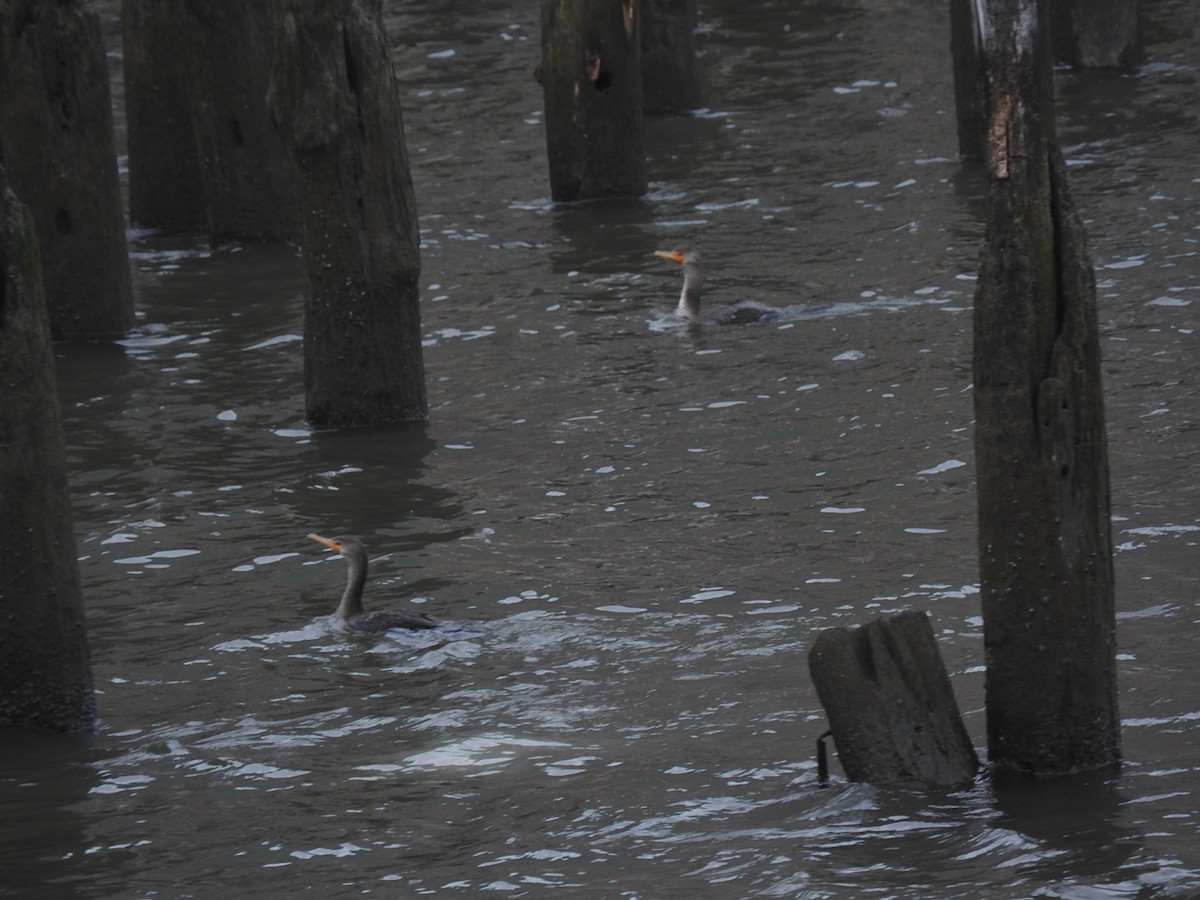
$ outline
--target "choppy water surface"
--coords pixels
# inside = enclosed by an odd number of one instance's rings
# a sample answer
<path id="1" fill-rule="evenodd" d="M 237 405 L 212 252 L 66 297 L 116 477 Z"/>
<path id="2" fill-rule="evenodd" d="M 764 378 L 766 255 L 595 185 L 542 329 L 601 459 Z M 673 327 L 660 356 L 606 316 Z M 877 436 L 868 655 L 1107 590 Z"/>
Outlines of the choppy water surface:
<path id="1" fill-rule="evenodd" d="M 1200 893 L 1197 516 L 1197 220 L 1195 14 L 1184 3 L 1148 3 L 1150 62 L 1131 74 L 1060 75 L 1061 133 L 1098 269 L 1110 422 L 1126 764 L 1118 776 L 924 794 L 816 781 L 814 742 L 825 720 L 806 673 L 806 653 L 819 630 L 914 606 L 930 612 L 975 744 L 983 749 L 981 625 L 974 548 L 970 311 L 981 226 L 981 179 L 957 161 L 946 25 L 927 4 L 708 4 L 701 10 L 705 108 L 649 123 L 651 194 L 637 202 L 555 208 L 547 199 L 540 90 L 530 75 L 539 54 L 535 4 L 505 10 L 472 4 L 393 4 L 390 21 L 421 215 L 425 338 L 433 418 L 426 429 L 315 433 L 303 421 L 300 348 L 302 280 L 293 250 L 137 233 L 133 238 L 139 329 L 117 347 L 62 349 L 60 374 L 102 730 L 87 742 L 32 737 L 5 751 L 2 893 L 13 896 L 129 897 L 466 894 L 658 897 L 1154 897 Z M 344 563 L 303 538 L 308 531 L 360 534 L 375 556 L 368 602 L 407 597 L 466 627 L 450 633 L 355 641 L 329 627 Z M 670 320 L 680 272 L 650 253 L 686 241 L 705 250 L 711 297 L 834 307 L 773 324 L 697 332 Z"/>

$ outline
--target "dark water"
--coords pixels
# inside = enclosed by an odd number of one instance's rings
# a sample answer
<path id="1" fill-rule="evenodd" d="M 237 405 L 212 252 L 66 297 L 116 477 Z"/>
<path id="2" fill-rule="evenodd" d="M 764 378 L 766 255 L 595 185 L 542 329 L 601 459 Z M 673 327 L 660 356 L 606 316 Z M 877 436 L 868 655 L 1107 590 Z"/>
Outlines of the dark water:
<path id="1" fill-rule="evenodd" d="M 982 182 L 957 161 L 946 27 L 937 3 L 703 3 L 704 109 L 649 123 L 651 194 L 637 202 L 557 208 L 547 201 L 535 4 L 392 4 L 390 19 L 421 216 L 425 330 L 432 417 L 428 428 L 315 434 L 302 419 L 300 267 L 291 249 L 138 234 L 132 240 L 140 326 L 121 346 L 62 350 L 59 369 L 102 728 L 92 740 L 6 737 L 0 895 L 82 897 L 541 895 L 637 897 L 1182 897 L 1200 894 L 1200 733 L 1197 443 L 1200 273 L 1196 12 L 1184 2 L 1148 3 L 1150 61 L 1132 74 L 1059 74 L 1061 136 L 1093 245 L 1100 295 L 1112 452 L 1125 767 L 1116 776 L 922 794 L 816 781 L 813 745 L 825 720 L 806 673 L 805 654 L 818 631 L 910 607 L 929 610 L 973 739 L 983 749 L 981 625 L 974 548 L 970 312 L 979 240 Z M 475 624 L 454 638 L 352 640 L 329 628 L 344 565 L 303 537 L 308 532 L 361 534 L 376 557 L 367 602 L 412 596 L 433 614 Z M 671 322 L 679 271 L 650 253 L 687 240 L 705 251 L 712 299 L 748 296 L 780 306 L 825 301 L 834 310 L 768 325 L 694 332 Z"/>

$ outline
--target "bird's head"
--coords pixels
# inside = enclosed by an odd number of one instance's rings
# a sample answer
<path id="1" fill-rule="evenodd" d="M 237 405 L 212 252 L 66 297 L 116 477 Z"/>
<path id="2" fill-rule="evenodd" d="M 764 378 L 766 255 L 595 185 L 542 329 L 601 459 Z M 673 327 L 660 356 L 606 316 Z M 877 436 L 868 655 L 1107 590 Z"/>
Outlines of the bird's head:
<path id="1" fill-rule="evenodd" d="M 337 552 L 342 553 L 341 538 L 329 538 L 313 533 L 308 533 L 307 538 L 323 545 Z"/>
<path id="2" fill-rule="evenodd" d="M 667 251 L 661 250 L 655 251 L 654 255 L 674 262 L 681 265 L 696 264 L 700 263 L 700 255 L 698 251 L 688 248 L 677 248 Z"/>
<path id="3" fill-rule="evenodd" d="M 666 251 L 655 251 L 655 255 L 681 265 L 684 269 L 685 279 L 689 280 L 698 288 L 703 281 L 703 270 L 700 251 L 686 246 Z"/>
<path id="4" fill-rule="evenodd" d="M 344 536 L 329 538 L 317 534 L 309 533 L 307 538 L 323 545 L 347 557 L 353 557 L 357 556 L 366 558 L 366 550 L 358 538 L 351 536 Z"/>
<path id="5" fill-rule="evenodd" d="M 705 276 L 699 251 L 687 246 L 666 251 L 655 251 L 655 255 L 681 265 L 683 269 L 684 285 L 678 312 L 689 319 L 698 316 L 700 292 L 705 280 Z"/>

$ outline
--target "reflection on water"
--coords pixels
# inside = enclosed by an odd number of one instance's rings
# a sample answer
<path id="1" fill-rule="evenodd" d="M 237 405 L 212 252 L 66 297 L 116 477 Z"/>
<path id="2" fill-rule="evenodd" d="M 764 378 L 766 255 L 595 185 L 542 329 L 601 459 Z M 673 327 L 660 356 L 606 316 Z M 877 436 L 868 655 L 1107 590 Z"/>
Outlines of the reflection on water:
<path id="1" fill-rule="evenodd" d="M 929 610 L 971 734 L 984 746 L 982 631 L 974 555 L 970 311 L 980 230 L 980 176 L 956 162 L 951 82 L 940 11 L 917 3 L 867 13 L 835 3 L 705 6 L 699 45 L 707 78 L 705 110 L 649 122 L 651 193 L 639 202 L 553 206 L 546 199 L 535 10 L 393 6 L 390 20 L 422 222 L 425 347 L 432 417 L 428 427 L 323 433 L 304 423 L 301 384 L 302 283 L 294 250 L 133 233 L 139 327 L 116 347 L 62 349 L 59 364 L 102 728 L 91 740 L 5 737 L 3 895 L 97 897 L 273 894 L 300 886 L 325 895 L 565 891 L 578 896 L 1187 896 L 1199 890 L 1195 751 L 1200 715 L 1191 648 L 1196 627 L 1195 372 L 1196 232 L 1191 32 L 1158 35 L 1151 64 L 1130 75 L 1060 75 L 1063 137 L 1097 261 L 1112 446 L 1125 763 L 1119 772 L 1073 781 L 988 783 L 931 794 L 816 781 L 815 740 L 826 724 L 805 672 L 805 654 L 818 630 L 913 607 Z M 414 599 L 451 628 L 403 635 L 350 637 L 330 622 L 344 576 L 307 544 L 308 531 L 361 534 L 374 553 L 367 607 Z M 679 282 L 654 264 L 651 250 L 683 240 L 704 248 L 713 303 L 745 296 L 797 312 L 785 322 L 724 329 L 689 328 L 671 317 Z"/>

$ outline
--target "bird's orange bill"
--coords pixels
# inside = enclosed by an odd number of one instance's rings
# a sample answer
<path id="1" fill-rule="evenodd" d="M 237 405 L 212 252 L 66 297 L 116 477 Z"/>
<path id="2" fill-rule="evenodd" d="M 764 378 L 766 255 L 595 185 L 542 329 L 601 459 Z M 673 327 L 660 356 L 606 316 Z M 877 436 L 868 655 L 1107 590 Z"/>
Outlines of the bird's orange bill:
<path id="1" fill-rule="evenodd" d="M 663 258 L 668 259 L 674 262 L 681 264 L 684 262 L 684 254 L 678 250 L 664 251 L 660 250 L 654 252 L 654 255 Z"/>
<path id="2" fill-rule="evenodd" d="M 337 552 L 341 552 L 341 547 L 335 539 L 323 537 L 314 533 L 309 533 L 307 538 L 323 545 Z"/>

